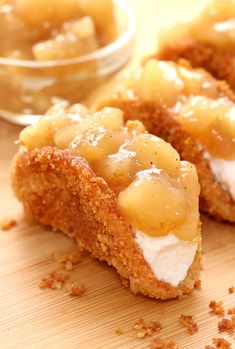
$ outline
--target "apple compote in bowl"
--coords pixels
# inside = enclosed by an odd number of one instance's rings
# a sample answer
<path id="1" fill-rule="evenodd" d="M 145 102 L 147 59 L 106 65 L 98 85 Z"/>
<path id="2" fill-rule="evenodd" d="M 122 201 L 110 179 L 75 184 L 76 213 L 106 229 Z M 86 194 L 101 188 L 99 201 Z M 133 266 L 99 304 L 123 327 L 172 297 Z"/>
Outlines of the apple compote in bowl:
<path id="1" fill-rule="evenodd" d="M 59 101 L 69 105 L 82 100 L 87 97 L 90 91 L 105 80 L 109 76 L 120 68 L 127 62 L 131 55 L 135 30 L 135 23 L 132 15 L 125 3 L 120 0 L 49 0 L 0 0 L 0 116 L 10 121 L 20 124 L 32 124 L 52 105 Z"/>

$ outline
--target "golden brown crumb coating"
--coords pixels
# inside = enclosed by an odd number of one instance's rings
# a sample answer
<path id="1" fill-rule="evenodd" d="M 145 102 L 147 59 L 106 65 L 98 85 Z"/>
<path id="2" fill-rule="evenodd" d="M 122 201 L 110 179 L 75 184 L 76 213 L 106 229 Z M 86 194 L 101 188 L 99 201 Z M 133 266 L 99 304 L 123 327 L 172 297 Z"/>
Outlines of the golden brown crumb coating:
<path id="1" fill-rule="evenodd" d="M 125 120 L 138 119 L 142 121 L 149 132 L 154 134 L 162 138 L 171 144 L 177 150 L 180 155 L 182 160 L 186 160 L 196 165 L 201 188 L 200 201 L 200 208 L 201 210 L 218 219 L 235 222 L 235 202 L 230 195 L 215 179 L 210 168 L 208 160 L 205 158 L 202 146 L 186 131 L 182 127 L 173 116 L 170 111 L 158 105 L 144 102 L 144 101 L 137 97 L 129 98 L 125 98 L 125 94 L 117 94 L 116 96 L 108 100 L 104 104 L 119 108 L 123 110 Z M 235 97 L 227 85 L 222 82 L 218 82 L 223 93 L 228 96 Z"/>
<path id="2" fill-rule="evenodd" d="M 182 38 L 181 40 L 178 40 L 161 48 L 155 57 L 161 60 L 168 60 L 177 61 L 182 58 L 186 59 L 191 63 L 192 67 L 199 67 L 203 68 L 212 74 L 215 78 L 226 81 L 235 92 L 235 78 L 234 59 L 235 57 L 234 50 L 229 48 L 227 49 L 221 47 L 209 44 L 199 42 L 192 39 L 186 39 Z"/>
<path id="3" fill-rule="evenodd" d="M 27 218 L 60 230 L 77 241 L 95 257 L 106 262 L 116 268 L 121 277 L 134 293 L 141 293 L 151 297 L 164 299 L 177 297 L 191 292 L 199 275 L 201 251 L 199 247 L 193 263 L 189 270 L 185 279 L 175 288 L 169 284 L 156 279 L 149 265 L 145 261 L 141 251 L 134 239 L 134 234 L 128 222 L 123 219 L 117 208 L 117 199 L 114 193 L 103 179 L 95 174 L 86 160 L 72 153 L 68 150 L 60 150 L 54 147 L 45 147 L 26 152 L 20 152 L 16 155 L 12 165 L 12 183 L 14 191 L 19 200 L 23 203 Z"/>

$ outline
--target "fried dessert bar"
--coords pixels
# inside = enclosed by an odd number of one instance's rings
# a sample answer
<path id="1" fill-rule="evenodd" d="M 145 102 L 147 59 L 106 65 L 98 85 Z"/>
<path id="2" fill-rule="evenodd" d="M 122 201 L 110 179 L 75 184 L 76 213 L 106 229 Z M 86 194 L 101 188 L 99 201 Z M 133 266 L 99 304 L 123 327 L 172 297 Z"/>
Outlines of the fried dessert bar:
<path id="1" fill-rule="evenodd" d="M 217 80 L 208 73 L 202 69 L 193 69 L 188 65 L 150 59 L 141 67 L 123 82 L 116 93 L 103 103 L 123 109 L 125 120 L 138 119 L 143 122 L 149 132 L 155 134 L 170 143 L 179 153 L 182 159 L 194 163 L 197 169 L 199 180 L 201 186 L 200 205 L 201 210 L 219 219 L 235 222 L 235 97 L 233 93 L 225 82 Z"/>
<path id="2" fill-rule="evenodd" d="M 159 138 L 148 133 L 140 121 L 129 121 L 124 125 L 122 110 L 107 107 L 93 114 L 82 105 L 75 105 L 67 109 L 57 104 L 37 123 L 24 129 L 20 135 L 21 146 L 13 161 L 11 174 L 14 192 L 23 205 L 28 219 L 60 230 L 75 240 L 94 257 L 106 262 L 116 268 L 124 283 L 129 285 L 133 292 L 164 299 L 177 297 L 191 292 L 199 276 L 201 252 L 200 248 L 201 240 L 198 202 L 200 189 L 195 166 L 185 161 L 181 161 L 178 153 L 170 144 Z"/>
<path id="3" fill-rule="evenodd" d="M 232 89 L 235 90 L 235 71 L 234 67 L 235 51 L 235 0 L 215 0 L 205 6 L 191 22 L 179 23 L 175 26 L 169 28 L 162 33 L 159 38 L 159 50 L 155 57 L 161 60 L 170 60 L 177 61 L 181 58 L 189 60 L 193 67 L 201 67 L 205 69 L 218 79 L 226 80 Z"/>

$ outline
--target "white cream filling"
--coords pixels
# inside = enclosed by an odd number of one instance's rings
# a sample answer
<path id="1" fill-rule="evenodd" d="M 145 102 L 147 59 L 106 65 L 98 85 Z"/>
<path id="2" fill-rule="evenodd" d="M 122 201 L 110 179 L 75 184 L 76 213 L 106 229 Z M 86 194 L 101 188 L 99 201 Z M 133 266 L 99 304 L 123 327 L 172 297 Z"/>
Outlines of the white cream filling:
<path id="1" fill-rule="evenodd" d="M 226 160 L 219 158 L 212 157 L 208 154 L 206 154 L 206 158 L 208 159 L 212 172 L 216 180 L 230 193 L 231 197 L 235 200 L 235 160 Z"/>
<path id="2" fill-rule="evenodd" d="M 140 231 L 134 230 L 136 236 L 135 240 L 139 246 L 147 263 L 149 264 L 154 274 L 158 279 L 166 282 L 177 288 L 180 281 L 184 280 L 187 274 L 189 268 L 192 264 L 197 250 L 197 243 L 193 242 L 189 242 L 178 239 L 175 235 L 171 233 L 165 236 L 159 237 L 151 237 Z"/>

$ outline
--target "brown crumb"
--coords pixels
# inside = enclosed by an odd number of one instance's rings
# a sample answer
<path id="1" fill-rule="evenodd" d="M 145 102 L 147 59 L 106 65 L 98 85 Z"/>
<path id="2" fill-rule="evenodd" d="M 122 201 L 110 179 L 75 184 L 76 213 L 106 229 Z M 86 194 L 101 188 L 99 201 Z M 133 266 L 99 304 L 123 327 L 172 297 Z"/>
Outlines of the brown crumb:
<path id="1" fill-rule="evenodd" d="M 220 321 L 218 323 L 218 328 L 220 332 L 228 331 L 230 330 L 234 330 L 235 328 L 235 315 L 232 315 L 230 319 L 226 318 L 224 318 Z"/>
<path id="2" fill-rule="evenodd" d="M 235 314 L 235 308 L 230 308 L 227 310 L 227 314 L 231 315 L 234 314 Z"/>
<path id="3" fill-rule="evenodd" d="M 209 305 L 209 307 L 211 310 L 211 312 L 217 315 L 224 316 L 225 312 L 224 306 L 222 301 L 217 302 L 214 300 L 212 300 Z"/>
<path id="4" fill-rule="evenodd" d="M 178 300 L 181 301 L 189 297 L 188 296 L 187 294 L 179 293 Z"/>
<path id="5" fill-rule="evenodd" d="M 69 277 L 68 273 L 66 271 L 60 270 L 59 271 L 55 271 L 51 273 L 47 276 L 43 278 L 39 284 L 39 287 L 42 289 L 62 289 L 65 284 L 66 281 Z"/>
<path id="6" fill-rule="evenodd" d="M 130 286 L 129 280 L 124 278 L 122 278 L 121 281 L 122 285 L 127 288 L 131 287 Z"/>
<path id="7" fill-rule="evenodd" d="M 215 346 L 211 345 L 207 345 L 206 344 L 205 349 L 216 349 Z"/>
<path id="8" fill-rule="evenodd" d="M 199 278 L 195 283 L 194 285 L 195 289 L 199 289 L 197 290 L 201 289 L 201 281 Z"/>
<path id="9" fill-rule="evenodd" d="M 70 271 L 73 270 L 73 265 L 71 261 L 67 260 L 64 264 L 64 268 L 66 271 Z"/>
<path id="10" fill-rule="evenodd" d="M 157 337 L 151 342 L 150 349 L 179 349 L 175 342 L 174 342 L 170 340 L 164 340 L 159 337 Z"/>
<path id="11" fill-rule="evenodd" d="M 1 220 L 0 222 L 0 226 L 1 230 L 7 231 L 8 230 L 9 230 L 15 226 L 16 226 L 17 222 L 16 220 L 12 219 L 6 219 L 8 218 Z"/>
<path id="12" fill-rule="evenodd" d="M 140 338 L 144 338 L 146 336 L 150 336 L 155 332 L 159 332 L 161 329 L 161 325 L 159 322 L 153 321 L 146 323 L 143 318 L 139 318 L 138 322 L 136 324 L 135 322 L 134 328 L 136 331 L 137 338 L 142 339 Z"/>
<path id="13" fill-rule="evenodd" d="M 235 287 L 233 286 L 229 288 L 228 289 L 228 293 L 231 294 L 235 292 Z"/>
<path id="14" fill-rule="evenodd" d="M 115 330 L 114 330 L 116 334 L 120 335 L 124 333 L 124 332 L 120 327 L 116 327 Z"/>
<path id="15" fill-rule="evenodd" d="M 61 254 L 55 253 L 54 255 L 54 259 L 57 263 L 62 264 L 63 268 L 67 271 L 71 271 L 72 270 L 74 265 L 76 265 L 80 263 L 82 259 L 82 252 L 78 251 L 80 252 L 73 251 L 75 252 L 65 254 Z"/>
<path id="16" fill-rule="evenodd" d="M 213 338 L 213 344 L 215 344 L 215 348 L 218 349 L 229 349 L 231 348 L 231 344 L 226 340 L 222 338 Z"/>
<path id="17" fill-rule="evenodd" d="M 179 318 L 180 323 L 187 328 L 188 331 L 191 335 L 198 331 L 198 326 L 191 315 L 187 315 L 181 314 Z"/>
<path id="18" fill-rule="evenodd" d="M 67 282 L 66 284 L 66 288 L 68 292 L 69 295 L 76 297 L 78 297 L 84 294 L 85 290 L 85 288 L 84 284 L 80 283 L 76 281 L 72 281 L 74 282 Z"/>

